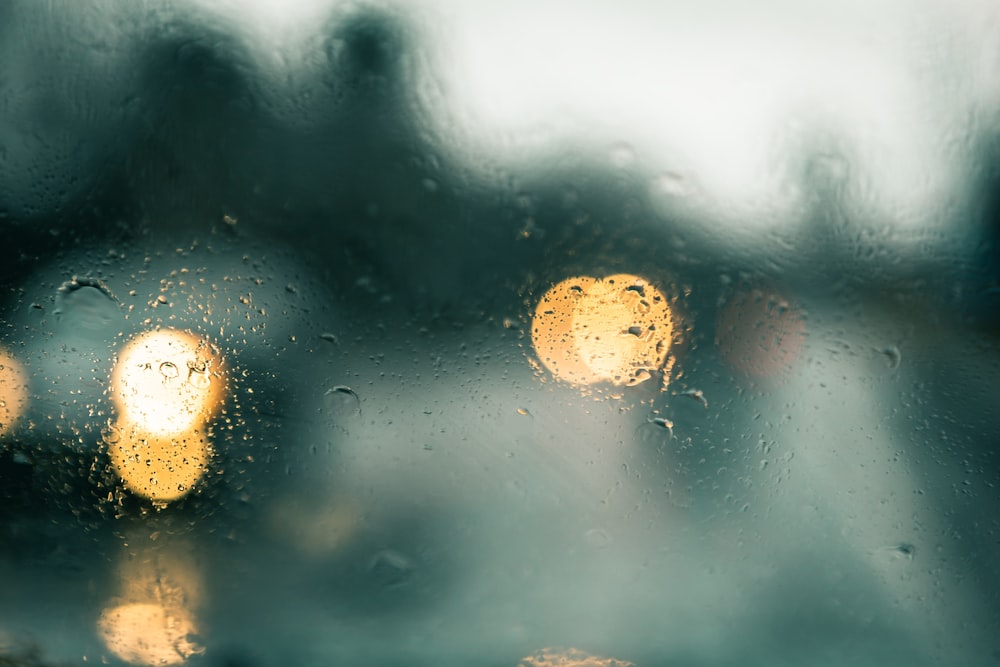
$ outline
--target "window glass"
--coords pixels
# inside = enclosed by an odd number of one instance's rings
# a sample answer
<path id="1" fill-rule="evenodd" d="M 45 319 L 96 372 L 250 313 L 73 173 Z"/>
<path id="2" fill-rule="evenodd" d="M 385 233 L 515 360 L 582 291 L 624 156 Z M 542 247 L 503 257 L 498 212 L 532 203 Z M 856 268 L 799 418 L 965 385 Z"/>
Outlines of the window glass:
<path id="1" fill-rule="evenodd" d="M 698 665 L 989 665 L 1000 659 L 1000 507 L 997 205 L 1000 7 L 987 1 L 704 2 L 288 2 L 44 3 L 15 0 L 0 9 L 0 665 L 464 665 L 546 667 Z"/>

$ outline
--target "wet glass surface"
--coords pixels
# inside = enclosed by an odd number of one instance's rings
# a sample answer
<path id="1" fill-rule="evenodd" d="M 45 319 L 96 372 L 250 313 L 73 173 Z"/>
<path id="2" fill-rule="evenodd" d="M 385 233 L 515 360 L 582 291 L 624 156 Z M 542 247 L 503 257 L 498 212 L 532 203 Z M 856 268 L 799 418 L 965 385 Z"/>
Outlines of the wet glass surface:
<path id="1" fill-rule="evenodd" d="M 849 2 L 823 9 L 775 0 L 752 9 L 719 0 L 707 4 L 357 3 L 260 1 L 255 3 L 7 3 L 0 6 L 0 589 L 0 665 L 471 665 L 523 667 L 821 665 L 991 665 L 1000 662 L 1000 493 L 998 195 L 1000 92 L 1000 11 L 989 2 Z"/>

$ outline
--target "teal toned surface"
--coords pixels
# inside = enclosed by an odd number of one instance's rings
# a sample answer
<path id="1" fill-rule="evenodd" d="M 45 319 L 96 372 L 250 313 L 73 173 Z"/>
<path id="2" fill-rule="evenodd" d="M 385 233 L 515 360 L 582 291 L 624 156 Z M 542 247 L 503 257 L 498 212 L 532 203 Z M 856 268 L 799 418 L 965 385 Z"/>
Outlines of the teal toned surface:
<path id="1" fill-rule="evenodd" d="M 132 3 L 13 1 L 0 10 L 0 665 L 699 667 L 995 665 L 1000 657 L 1000 421 L 995 404 L 1000 393 L 1000 6 L 984 1 L 795 3 L 677 2 L 342 3 L 331 0 Z"/>

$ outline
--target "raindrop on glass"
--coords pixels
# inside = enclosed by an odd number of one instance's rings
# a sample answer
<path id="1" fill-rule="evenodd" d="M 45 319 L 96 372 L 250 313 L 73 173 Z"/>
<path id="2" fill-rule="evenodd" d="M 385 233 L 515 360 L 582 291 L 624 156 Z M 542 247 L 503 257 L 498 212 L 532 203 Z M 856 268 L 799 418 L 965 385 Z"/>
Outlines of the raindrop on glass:
<path id="1" fill-rule="evenodd" d="M 610 546 L 611 540 L 607 533 L 603 530 L 599 529 L 590 529 L 585 534 L 585 539 L 589 547 L 596 549 L 603 549 Z"/>
<path id="2" fill-rule="evenodd" d="M 383 588 L 397 588 L 406 585 L 413 577 L 416 567 L 412 560 L 404 554 L 391 549 L 387 549 L 377 553 L 373 556 L 369 566 L 369 570 L 378 585 Z"/>

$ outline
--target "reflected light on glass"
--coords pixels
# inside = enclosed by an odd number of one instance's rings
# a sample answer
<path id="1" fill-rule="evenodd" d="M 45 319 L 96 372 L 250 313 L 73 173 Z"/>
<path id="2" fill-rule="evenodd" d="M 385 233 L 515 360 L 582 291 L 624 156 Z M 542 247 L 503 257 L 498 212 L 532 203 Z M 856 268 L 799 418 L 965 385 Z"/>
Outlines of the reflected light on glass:
<path id="1" fill-rule="evenodd" d="M 111 462 L 117 474 L 131 491 L 156 502 L 169 502 L 179 499 L 188 493 L 207 471 L 211 451 L 206 432 L 194 429 L 180 435 L 168 436 L 146 432 L 126 426 L 117 425 L 109 429 L 105 437 Z"/>
<path id="2" fill-rule="evenodd" d="M 188 332 L 166 329 L 140 334 L 127 343 L 120 354 L 111 379 L 112 398 L 117 412 L 117 422 L 107 430 L 105 437 L 111 462 L 116 472 L 131 491 L 161 504 L 185 496 L 206 472 L 211 454 L 208 432 L 209 421 L 219 412 L 226 397 L 227 385 L 223 360 L 218 349 L 202 338 Z"/>
<path id="3" fill-rule="evenodd" d="M 133 560 L 126 561 L 119 571 L 121 594 L 103 610 L 97 624 L 98 634 L 109 651 L 122 660 L 135 665 L 178 665 L 205 649 L 195 641 L 199 631 L 194 609 L 200 600 L 201 585 L 194 568 L 182 560 L 148 552 Z"/>
<path id="4" fill-rule="evenodd" d="M 547 291 L 537 305 L 532 323 L 532 340 L 535 351 L 544 366 L 558 379 L 572 384 L 583 385 L 605 382 L 617 385 L 635 385 L 649 379 L 666 364 L 672 340 L 673 326 L 670 306 L 662 293 L 641 277 L 619 273 L 602 279 L 584 276 L 564 280 Z"/>
<path id="5" fill-rule="evenodd" d="M 107 609 L 102 613 L 99 623 L 100 636 L 109 650 L 121 659 L 134 665 L 175 665 L 183 662 L 193 655 L 203 652 L 202 648 L 189 638 L 198 633 L 194 620 L 185 610 L 169 609 L 155 602 L 147 603 L 128 603 Z"/>
<path id="6" fill-rule="evenodd" d="M 0 436 L 6 434 L 23 412 L 27 402 L 27 378 L 20 364 L 5 350 L 0 347 Z"/>
<path id="7" fill-rule="evenodd" d="M 634 667 L 632 662 L 621 660 L 594 656 L 577 649 L 565 649 L 545 648 L 530 656 L 524 658 L 519 662 L 518 667 Z"/>
<path id="8" fill-rule="evenodd" d="M 806 332 L 806 326 L 802 312 L 777 290 L 764 288 L 751 288 L 737 293 L 724 304 L 718 319 L 716 342 L 723 357 L 729 366 L 751 380 L 779 379 L 787 375 L 804 347 Z"/>
<path id="9" fill-rule="evenodd" d="M 163 329 L 144 333 L 135 337 L 122 349 L 111 378 L 112 399 L 122 421 L 152 435 L 174 435 L 184 433 L 203 423 L 216 414 L 225 398 L 226 382 L 221 356 L 218 350 L 204 339 L 185 331 Z"/>

